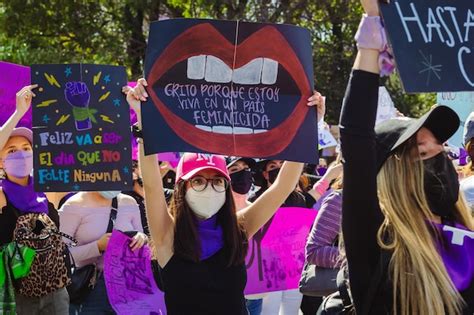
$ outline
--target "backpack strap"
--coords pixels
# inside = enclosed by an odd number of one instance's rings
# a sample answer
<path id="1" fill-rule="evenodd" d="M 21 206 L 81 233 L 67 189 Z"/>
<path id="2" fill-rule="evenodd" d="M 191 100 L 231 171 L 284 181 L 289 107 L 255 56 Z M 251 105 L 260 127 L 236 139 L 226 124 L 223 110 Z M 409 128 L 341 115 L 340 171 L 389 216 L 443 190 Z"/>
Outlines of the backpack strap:
<path id="1" fill-rule="evenodd" d="M 107 229 L 107 233 L 111 233 L 114 227 L 117 215 L 118 202 L 117 197 L 114 197 L 112 200 L 111 213 L 110 211 L 109 221 Z"/>
<path id="2" fill-rule="evenodd" d="M 345 268 L 341 268 L 337 274 L 336 282 L 340 297 L 344 306 L 344 310 L 349 309 L 353 307 L 352 296 L 351 298 L 349 286 L 346 275 L 346 270 Z"/>

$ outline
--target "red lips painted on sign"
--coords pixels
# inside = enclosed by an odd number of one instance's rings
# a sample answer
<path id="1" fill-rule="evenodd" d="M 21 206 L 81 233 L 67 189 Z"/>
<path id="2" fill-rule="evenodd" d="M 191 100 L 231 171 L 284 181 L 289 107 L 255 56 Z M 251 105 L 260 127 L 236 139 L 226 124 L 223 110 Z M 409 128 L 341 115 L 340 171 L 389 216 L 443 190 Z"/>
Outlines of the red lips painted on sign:
<path id="1" fill-rule="evenodd" d="M 234 153 L 232 155 L 268 157 L 282 152 L 292 141 L 310 109 L 306 105 L 306 100 L 311 94 L 311 87 L 301 62 L 285 38 L 275 27 L 265 26 L 253 34 L 236 46 L 230 42 L 209 23 L 203 23 L 192 27 L 183 32 L 170 43 L 153 65 L 146 79 L 151 87 L 175 65 L 192 57 L 200 55 L 212 55 L 222 60 L 229 68 L 234 69 L 241 67 L 256 58 L 269 58 L 278 62 L 289 74 L 299 90 L 299 98 L 291 114 L 280 124 L 264 133 L 252 134 L 223 134 L 202 130 L 172 112 L 152 88 L 147 89 L 153 102 L 172 130 L 186 142 L 203 151 L 225 154 Z"/>

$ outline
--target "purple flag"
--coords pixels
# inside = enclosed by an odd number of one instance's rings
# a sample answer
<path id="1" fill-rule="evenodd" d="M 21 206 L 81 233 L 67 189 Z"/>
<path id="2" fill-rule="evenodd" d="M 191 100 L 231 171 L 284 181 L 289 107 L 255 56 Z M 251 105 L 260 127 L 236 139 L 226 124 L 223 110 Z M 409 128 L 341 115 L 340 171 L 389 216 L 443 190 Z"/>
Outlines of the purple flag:
<path id="1" fill-rule="evenodd" d="M 104 259 L 104 274 L 108 297 L 113 309 L 119 314 L 129 315 L 137 314 L 166 315 L 166 309 L 164 301 L 164 294 L 158 289 L 153 276 L 151 266 L 151 253 L 150 248 L 146 245 L 136 251 L 132 251 L 129 246 L 131 238 L 119 231 L 114 230 L 108 244 Z"/>

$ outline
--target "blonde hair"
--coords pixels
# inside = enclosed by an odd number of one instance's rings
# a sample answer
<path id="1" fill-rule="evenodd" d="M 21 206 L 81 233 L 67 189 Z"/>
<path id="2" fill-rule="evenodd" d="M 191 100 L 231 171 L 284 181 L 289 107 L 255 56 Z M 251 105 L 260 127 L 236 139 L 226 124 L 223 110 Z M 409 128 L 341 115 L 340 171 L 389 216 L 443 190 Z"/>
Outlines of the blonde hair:
<path id="1" fill-rule="evenodd" d="M 418 154 L 416 143 L 411 139 L 403 148 L 399 149 L 396 154 L 389 157 L 382 167 L 377 177 L 378 194 L 380 206 L 385 218 L 378 232 L 378 242 L 382 249 L 394 252 L 389 265 L 393 288 L 393 314 L 409 315 L 414 314 L 461 314 L 464 303 L 448 274 L 441 257 L 436 248 L 435 241 L 436 235 L 435 228 L 428 223 L 434 220 L 434 216 L 429 209 L 424 191 L 423 180 L 423 162 L 419 159 L 413 159 L 414 153 Z M 455 216 L 456 221 L 472 230 L 474 226 L 473 219 L 461 195 L 457 204 Z"/>
<path id="2" fill-rule="evenodd" d="M 464 177 L 465 178 L 469 177 L 473 175 L 474 175 L 474 166 L 472 160 L 474 157 L 468 156 L 470 157 L 470 161 L 463 167 L 462 168 L 462 173 Z M 470 148 L 474 144 L 471 139 L 467 144 L 466 143 L 465 149 L 469 155 Z"/>

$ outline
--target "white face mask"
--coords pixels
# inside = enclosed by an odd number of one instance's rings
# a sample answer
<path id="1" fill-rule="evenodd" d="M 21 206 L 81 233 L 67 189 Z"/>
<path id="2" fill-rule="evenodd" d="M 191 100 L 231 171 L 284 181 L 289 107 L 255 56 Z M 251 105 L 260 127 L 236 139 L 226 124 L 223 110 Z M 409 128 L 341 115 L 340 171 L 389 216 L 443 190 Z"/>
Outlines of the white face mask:
<path id="1" fill-rule="evenodd" d="M 100 193 L 104 198 L 108 199 L 112 199 L 116 197 L 120 194 L 120 191 L 99 191 L 99 195 Z"/>
<path id="2" fill-rule="evenodd" d="M 191 188 L 187 190 L 185 195 L 185 199 L 188 205 L 195 214 L 200 218 L 207 219 L 211 217 L 217 213 L 221 209 L 224 204 L 226 200 L 226 193 L 224 192 L 221 193 L 217 192 L 209 185 L 204 191 L 198 192 Z"/>

